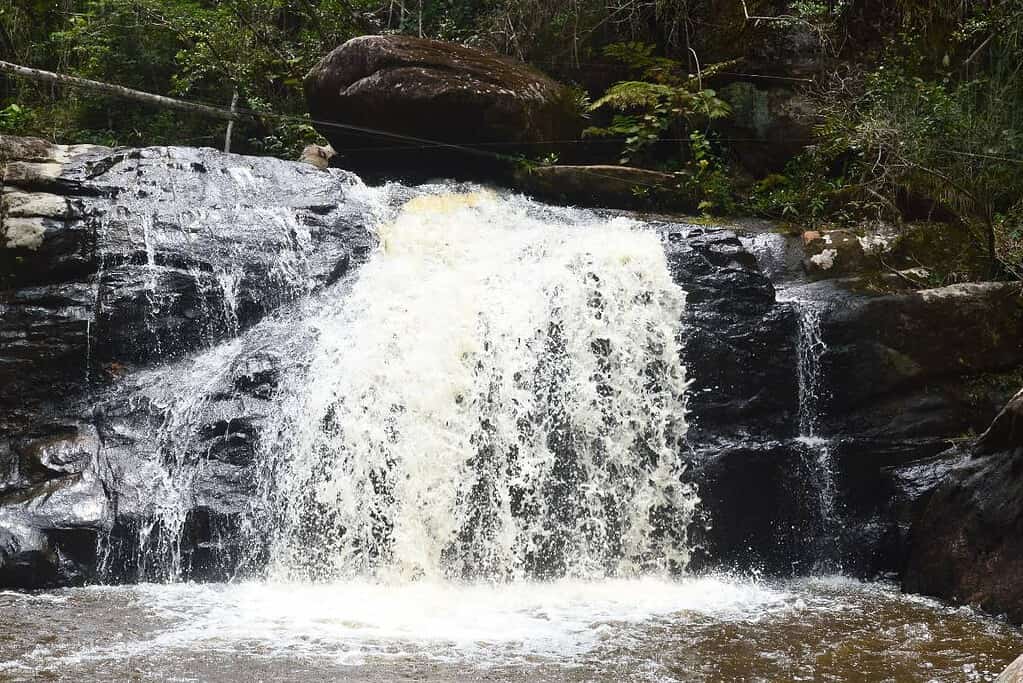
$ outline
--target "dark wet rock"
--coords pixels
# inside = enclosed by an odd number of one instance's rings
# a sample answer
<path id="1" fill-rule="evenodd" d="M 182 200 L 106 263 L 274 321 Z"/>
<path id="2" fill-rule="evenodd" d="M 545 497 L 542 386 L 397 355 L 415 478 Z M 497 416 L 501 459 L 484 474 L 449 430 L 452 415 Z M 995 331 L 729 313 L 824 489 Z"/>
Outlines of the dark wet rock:
<path id="1" fill-rule="evenodd" d="M 24 588 L 34 588 L 79 583 L 96 574 L 96 543 L 98 534 L 111 527 L 113 520 L 108 498 L 99 477 L 93 472 L 88 471 L 44 482 L 36 486 L 0 497 L 0 585 Z"/>
<path id="2" fill-rule="evenodd" d="M 665 228 L 665 247 L 672 275 L 688 293 L 684 335 L 686 363 L 694 383 L 690 390 L 690 440 L 697 445 L 718 440 L 757 438 L 774 439 L 794 435 L 797 400 L 795 338 L 796 322 L 791 306 L 776 304 L 773 284 L 760 272 L 755 259 L 732 231 L 686 228 Z"/>
<path id="3" fill-rule="evenodd" d="M 777 575 L 804 574 L 814 570 L 816 558 L 814 548 L 822 533 L 822 522 L 816 492 L 805 483 L 812 478 L 806 458 L 794 441 L 746 441 L 697 450 L 694 455 L 696 464 L 695 477 L 698 484 L 706 527 L 695 534 L 702 546 L 694 566 L 699 569 L 707 566 L 744 572 L 753 571 Z"/>
<path id="4" fill-rule="evenodd" d="M 866 437 L 907 438 L 956 437 L 982 430 L 1018 386 L 1017 378 L 1023 363 L 1023 299 L 1019 283 L 971 283 L 890 296 L 848 298 L 829 308 L 821 323 L 826 349 L 822 362 L 830 390 L 823 410 L 828 434 Z"/>
<path id="5" fill-rule="evenodd" d="M 39 588 L 59 583 L 58 560 L 50 545 L 48 538 L 42 531 L 11 518 L 5 518 L 0 525 L 0 585 L 13 588 Z"/>
<path id="6" fill-rule="evenodd" d="M 732 147 L 742 167 L 748 172 L 758 178 L 772 172 L 781 172 L 787 163 L 815 140 L 813 127 L 817 121 L 818 110 L 811 98 L 797 90 L 787 87 L 763 87 L 747 82 L 735 82 L 721 89 L 720 96 L 732 106 L 733 115 L 715 125 L 726 136 L 745 141 Z"/>
<path id="7" fill-rule="evenodd" d="M 6 136 L 0 150 L 44 159 L 46 177 L 74 188 L 65 196 L 35 193 L 22 184 L 24 173 L 4 176 L 4 242 L 0 254 L 0 309 L 0 383 L 25 402 L 42 392 L 70 392 L 121 367 L 179 355 L 214 342 L 247 327 L 285 303 L 335 279 L 364 258 L 373 241 L 358 212 L 341 208 L 356 179 L 338 170 L 322 173 L 302 164 L 221 154 L 210 150 L 171 148 L 132 150 L 66 147 Z M 18 163 L 8 156 L 6 168 Z"/>
<path id="8" fill-rule="evenodd" d="M 694 477 L 700 489 L 703 527 L 693 532 L 702 545 L 693 566 L 696 570 L 708 567 L 785 576 L 821 572 L 838 572 L 867 579 L 900 576 L 908 560 L 911 523 L 920 515 L 934 491 L 962 456 L 958 450 L 949 451 L 947 441 L 892 441 L 869 439 L 818 440 L 793 439 L 785 440 L 753 440 L 704 446 L 694 451 Z M 826 506 L 822 496 L 827 476 L 833 482 L 833 497 Z M 820 469 L 821 449 L 826 449 L 831 472 Z"/>
<path id="9" fill-rule="evenodd" d="M 693 450 L 694 476 L 701 498 L 702 528 L 693 530 L 700 547 L 692 568 L 714 567 L 788 575 L 811 570 L 815 562 L 814 545 L 823 533 L 819 502 L 809 481 L 812 477 L 807 456 L 791 438 L 796 435 L 798 402 L 796 340 L 796 317 L 790 304 L 776 302 L 775 289 L 733 231 L 689 226 L 665 226 L 662 231 L 670 271 L 688 295 L 683 330 L 685 364 L 692 383 L 688 396 L 689 444 Z"/>
<path id="10" fill-rule="evenodd" d="M 683 193 L 677 188 L 678 182 L 672 174 L 625 166 L 607 165 L 548 165 L 516 170 L 513 183 L 516 188 L 525 193 L 547 201 L 592 207 L 619 208 L 625 209 L 642 207 L 646 203 L 656 200 L 659 205 L 666 205 L 681 210 L 692 210 L 696 208 L 696 202 L 685 200 Z"/>
<path id="11" fill-rule="evenodd" d="M 802 280 L 805 274 L 802 262 L 804 254 L 802 237 L 798 232 L 784 230 L 773 224 L 768 223 L 758 225 L 744 226 L 740 234 L 741 241 L 750 253 L 754 255 L 761 270 L 776 286 Z"/>
<path id="12" fill-rule="evenodd" d="M 942 439 L 912 440 L 846 438 L 832 441 L 829 445 L 837 496 L 836 511 L 841 526 L 838 536 L 842 570 L 852 575 L 868 578 L 899 575 L 906 563 L 910 525 L 925 504 L 930 494 L 951 468 L 957 455 L 948 451 L 948 442 Z"/>
<path id="13" fill-rule="evenodd" d="M 174 382 L 147 396 L 148 370 L 244 333 L 287 304 L 342 279 L 364 261 L 375 242 L 357 198 L 359 180 L 342 170 L 321 171 L 304 164 L 223 154 L 212 150 L 177 148 L 120 149 L 53 145 L 39 140 L 0 136 L 3 210 L 0 214 L 0 512 L 3 550 L 0 556 L 0 584 L 27 587 L 75 583 L 97 574 L 97 540 L 107 553 L 110 578 L 149 577 L 135 561 L 143 531 L 162 492 L 153 483 L 175 472 L 177 446 L 188 462 L 210 459 L 195 485 L 193 511 L 184 524 L 186 567 L 212 564 L 190 558 L 228 545 L 217 540 L 252 498 L 254 430 L 280 377 L 279 349 L 254 350 L 193 415 L 198 429 L 189 443 L 160 440 L 173 394 L 187 391 Z"/>
<path id="14" fill-rule="evenodd" d="M 811 306 L 820 312 L 822 390 L 817 433 L 827 442 L 835 486 L 835 508 L 840 528 L 841 569 L 859 576 L 900 575 L 907 565 L 910 549 L 910 529 L 950 470 L 963 458 L 962 451 L 948 446 L 983 431 L 1004 401 L 1020 387 L 1023 362 L 1023 311 L 1018 283 L 979 283 L 875 297 L 845 289 L 841 281 L 824 281 L 798 287 L 789 261 L 790 241 L 778 236 L 757 253 L 780 264 L 772 273 L 787 287 L 782 296 L 803 313 Z"/>
<path id="15" fill-rule="evenodd" d="M 11 441 L 11 467 L 5 482 L 0 480 L 0 494 L 34 485 L 52 479 L 85 471 L 100 448 L 100 443 L 95 428 L 89 424 L 70 425 L 52 424 L 36 425 L 37 436 L 26 435 Z"/>
<path id="16" fill-rule="evenodd" d="M 1023 575 L 1023 434 L 1019 428 L 1023 418 L 1023 391 L 1019 391 L 996 418 L 970 454 L 963 456 L 943 479 L 912 526 L 908 562 L 903 582 L 905 589 L 979 607 L 994 614 L 1005 614 L 1014 623 L 1023 623 L 1023 585 L 1018 578 Z"/>
<path id="17" fill-rule="evenodd" d="M 577 138 L 582 125 L 569 90 L 526 65 L 477 49 L 422 38 L 394 35 L 358 37 L 342 44 L 313 67 L 305 81 L 306 100 L 314 123 L 340 156 L 333 162 L 359 172 L 385 172 L 407 174 L 416 169 L 427 174 L 458 173 L 505 164 L 489 156 L 473 155 L 443 147 L 418 145 L 413 141 L 363 134 L 329 124 L 333 123 L 369 128 L 431 141 L 458 144 L 491 151 L 492 144 L 500 154 L 541 154 L 547 142 Z"/>

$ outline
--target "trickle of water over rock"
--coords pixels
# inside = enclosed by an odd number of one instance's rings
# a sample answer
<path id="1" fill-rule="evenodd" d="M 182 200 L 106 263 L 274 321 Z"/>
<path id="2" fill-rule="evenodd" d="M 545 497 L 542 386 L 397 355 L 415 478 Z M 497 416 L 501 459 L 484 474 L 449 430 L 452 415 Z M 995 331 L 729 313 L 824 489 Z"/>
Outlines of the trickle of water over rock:
<path id="1" fill-rule="evenodd" d="M 820 569 L 834 569 L 840 555 L 837 545 L 838 527 L 840 522 L 830 440 L 821 434 L 820 416 L 827 389 L 822 372 L 821 362 L 827 347 L 822 336 L 821 323 L 823 304 L 811 299 L 801 298 L 790 289 L 782 292 L 779 300 L 792 302 L 798 313 L 798 360 L 797 364 L 799 395 L 798 424 L 799 432 L 797 442 L 811 473 L 810 484 L 818 500 L 821 533 L 816 536 L 815 560 Z"/>
<path id="2" fill-rule="evenodd" d="M 679 570 L 689 562 L 687 528 L 699 499 L 693 486 L 685 481 L 685 370 L 679 358 L 685 293 L 671 280 L 659 235 L 625 219 L 544 210 L 526 200 L 475 193 L 416 197 L 378 231 L 382 245 L 347 292 L 305 321 L 313 341 L 304 365 L 280 390 L 280 410 L 264 432 L 264 491 L 272 520 L 271 572 L 279 578 L 329 580 L 358 576 L 385 578 L 502 578 L 627 575 L 646 570 Z"/>

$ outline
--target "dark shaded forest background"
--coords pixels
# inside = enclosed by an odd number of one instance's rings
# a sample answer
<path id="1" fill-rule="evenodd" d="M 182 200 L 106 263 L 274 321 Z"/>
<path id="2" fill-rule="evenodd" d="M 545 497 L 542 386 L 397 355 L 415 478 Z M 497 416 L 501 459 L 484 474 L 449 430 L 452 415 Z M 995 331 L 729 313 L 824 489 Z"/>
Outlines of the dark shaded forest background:
<path id="1" fill-rule="evenodd" d="M 302 77 L 325 54 L 348 38 L 369 33 L 402 33 L 454 41 L 519 58 L 576 89 L 579 115 L 588 119 L 586 134 L 564 156 L 591 162 L 625 163 L 677 173 L 680 191 L 697 196 L 700 210 L 711 215 L 755 215 L 807 226 L 843 226 L 875 221 L 937 225 L 921 238 L 956 252 L 953 264 L 935 275 L 943 282 L 975 276 L 982 269 L 995 276 L 1020 277 L 1023 258 L 1023 0 L 891 0 L 386 0 L 0 0 L 0 59 L 227 108 L 235 95 L 244 110 L 290 115 L 289 119 L 250 118 L 235 127 L 233 151 L 294 158 L 303 145 L 321 140 L 305 117 Z M 0 133 L 41 136 L 59 142 L 116 145 L 172 144 L 221 147 L 225 122 L 13 77 L 0 77 Z M 767 142 L 743 137 L 734 120 L 764 100 L 744 96 L 765 92 L 798 96 L 805 127 Z M 751 146 L 766 144 L 760 162 L 749 162 Z M 558 154 L 524 163 L 559 163 Z"/>

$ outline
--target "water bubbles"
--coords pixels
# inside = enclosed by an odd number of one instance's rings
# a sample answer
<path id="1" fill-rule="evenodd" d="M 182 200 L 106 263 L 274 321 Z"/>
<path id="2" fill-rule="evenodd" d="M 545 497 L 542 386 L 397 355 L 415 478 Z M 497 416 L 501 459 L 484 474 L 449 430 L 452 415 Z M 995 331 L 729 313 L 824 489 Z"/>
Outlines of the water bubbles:
<path id="1" fill-rule="evenodd" d="M 361 271 L 349 295 L 309 323 L 315 332 L 308 373 L 293 378 L 281 397 L 282 412 L 263 443 L 273 483 L 266 487 L 274 510 L 274 571 L 283 577 L 321 580 L 366 575 L 412 578 L 499 578 L 630 574 L 649 569 L 682 569 L 688 562 L 687 528 L 698 499 L 693 485 L 681 483 L 685 468 L 680 453 L 685 432 L 685 370 L 680 361 L 680 325 L 685 295 L 670 278 L 659 237 L 623 219 L 604 220 L 587 213 L 544 210 L 520 198 L 501 198 L 486 192 L 455 194 L 441 192 L 415 197 L 380 227 L 381 249 Z"/>

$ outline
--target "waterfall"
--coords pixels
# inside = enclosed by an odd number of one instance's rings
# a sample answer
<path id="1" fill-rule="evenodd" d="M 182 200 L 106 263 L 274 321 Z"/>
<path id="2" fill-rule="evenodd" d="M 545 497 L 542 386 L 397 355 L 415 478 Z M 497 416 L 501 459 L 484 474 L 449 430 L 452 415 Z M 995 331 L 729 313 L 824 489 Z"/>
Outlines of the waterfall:
<path id="1" fill-rule="evenodd" d="M 276 413 L 262 434 L 262 483 L 271 537 L 271 575 L 290 580 L 457 578 L 497 579 L 612 576 L 684 569 L 690 556 L 687 528 L 699 500 L 694 485 L 685 481 L 685 370 L 680 358 L 684 293 L 671 279 L 658 233 L 631 220 L 542 207 L 524 199 L 476 192 L 416 196 L 379 226 L 380 248 L 349 286 L 331 291 L 316 314 L 302 318 L 310 341 L 300 365 L 279 390 Z"/>
<path id="2" fill-rule="evenodd" d="M 179 580 L 188 578 L 187 533 L 197 506 L 199 482 L 209 473 L 211 433 L 227 432 L 232 419 L 221 414 L 225 401 L 252 401 L 233 392 L 234 373 L 248 356 L 286 340 L 288 323 L 276 320 L 272 312 L 290 302 L 297 306 L 315 288 L 309 264 L 332 253 L 311 239 L 310 214 L 341 225 L 349 213 L 359 215 L 367 209 L 356 197 L 363 183 L 340 170 L 324 176 L 311 196 L 297 196 L 285 182 L 293 172 L 286 162 L 220 155 L 212 150 L 151 148 L 130 153 L 124 161 L 128 180 L 103 214 L 97 249 L 98 271 L 94 280 L 95 320 L 88 321 L 86 371 L 99 360 L 113 360 L 113 368 L 133 362 L 154 363 L 106 391 L 102 411 L 108 435 L 97 464 L 116 500 L 121 517 L 133 523 L 99 538 L 100 574 L 112 577 L 123 571 L 145 580 Z M 98 359 L 93 340 L 115 332 L 123 357 Z M 243 318 L 263 317 L 253 334 L 243 339 Z M 119 456 L 118 451 L 131 451 L 130 460 Z M 319 202 L 327 196 L 338 205 Z M 192 348 L 205 349 L 187 356 Z"/>
<path id="3" fill-rule="evenodd" d="M 836 499 L 836 488 L 832 457 L 832 444 L 821 432 L 820 413 L 826 390 L 821 364 L 822 358 L 827 349 L 821 330 L 822 306 L 818 301 L 791 296 L 789 289 L 780 299 L 793 302 L 798 314 L 798 356 L 797 365 L 799 398 L 798 413 L 798 443 L 808 467 L 817 503 L 821 529 L 816 544 L 815 557 L 820 569 L 831 569 L 838 556 L 837 538 L 840 519 Z"/>
<path id="4" fill-rule="evenodd" d="M 819 438 L 819 427 L 820 404 L 823 398 L 824 387 L 821 369 L 821 359 L 827 348 L 821 333 L 821 309 L 814 302 L 797 300 L 798 312 L 798 362 L 797 366 L 799 394 L 799 436 L 809 439 Z"/>

